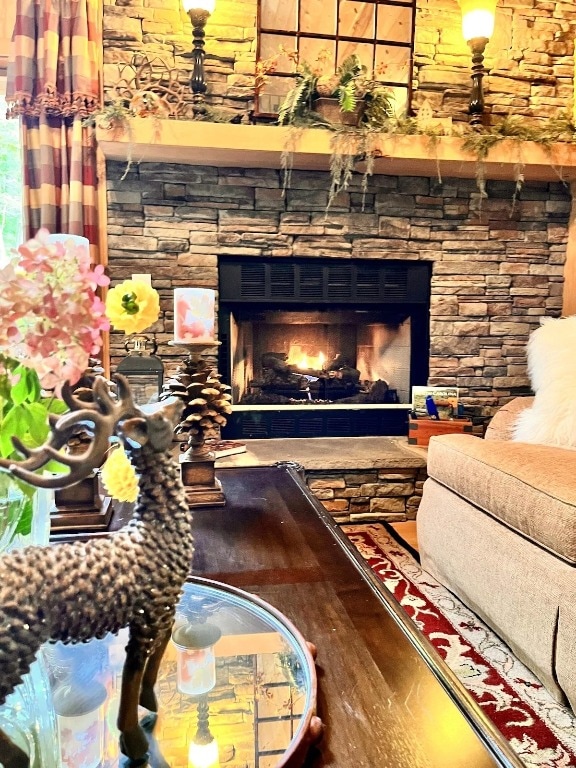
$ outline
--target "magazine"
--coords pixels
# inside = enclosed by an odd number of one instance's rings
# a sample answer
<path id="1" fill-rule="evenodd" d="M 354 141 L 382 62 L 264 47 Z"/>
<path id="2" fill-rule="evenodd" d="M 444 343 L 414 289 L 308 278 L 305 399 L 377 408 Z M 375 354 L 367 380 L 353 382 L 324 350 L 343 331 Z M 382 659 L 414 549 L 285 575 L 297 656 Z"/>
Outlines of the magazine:
<path id="1" fill-rule="evenodd" d="M 429 417 L 430 414 L 426 405 L 426 400 L 427 396 L 431 396 L 438 413 L 440 419 L 449 419 L 457 416 L 458 410 L 458 387 L 436 386 L 414 386 L 412 389 L 412 407 L 417 417 Z"/>

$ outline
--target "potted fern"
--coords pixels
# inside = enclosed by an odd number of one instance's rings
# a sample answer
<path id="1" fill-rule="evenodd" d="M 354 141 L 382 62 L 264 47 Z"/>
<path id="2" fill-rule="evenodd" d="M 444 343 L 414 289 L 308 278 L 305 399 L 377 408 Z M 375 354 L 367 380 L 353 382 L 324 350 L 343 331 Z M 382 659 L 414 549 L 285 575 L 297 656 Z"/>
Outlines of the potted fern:
<path id="1" fill-rule="evenodd" d="M 278 123 L 282 125 L 293 125 L 314 123 L 331 125 L 360 126 L 381 129 L 393 115 L 393 95 L 390 89 L 368 75 L 367 69 L 361 62 L 357 54 L 351 54 L 341 63 L 333 74 L 324 74 L 326 55 L 321 54 L 314 65 L 304 61 L 298 63 L 295 86 L 288 92 L 279 109 Z"/>

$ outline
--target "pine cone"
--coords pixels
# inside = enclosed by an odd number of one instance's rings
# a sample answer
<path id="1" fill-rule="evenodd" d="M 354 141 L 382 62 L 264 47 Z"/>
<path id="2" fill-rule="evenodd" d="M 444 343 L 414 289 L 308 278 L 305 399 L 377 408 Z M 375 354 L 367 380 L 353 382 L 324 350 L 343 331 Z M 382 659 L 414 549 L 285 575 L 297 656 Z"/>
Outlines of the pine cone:
<path id="1" fill-rule="evenodd" d="M 175 434 L 187 436 L 190 445 L 199 444 L 203 442 L 208 432 L 218 429 L 226 424 L 226 415 L 232 412 L 230 387 L 220 381 L 220 376 L 204 361 L 197 362 L 188 357 L 180 365 L 174 375 L 165 382 L 160 397 L 160 401 L 172 396 L 179 397 L 184 403 L 182 419 L 175 429 Z"/>

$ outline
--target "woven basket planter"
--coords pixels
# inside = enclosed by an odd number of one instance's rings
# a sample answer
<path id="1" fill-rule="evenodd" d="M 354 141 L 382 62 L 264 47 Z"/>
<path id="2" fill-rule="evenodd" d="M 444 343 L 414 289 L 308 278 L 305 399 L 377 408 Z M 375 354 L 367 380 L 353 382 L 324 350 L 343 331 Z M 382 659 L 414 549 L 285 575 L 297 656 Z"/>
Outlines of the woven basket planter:
<path id="1" fill-rule="evenodd" d="M 355 127 L 359 124 L 364 112 L 365 105 L 363 100 L 359 100 L 354 111 L 350 112 L 345 112 L 341 110 L 338 99 L 330 97 L 320 97 L 313 102 L 313 109 L 326 120 L 332 123 L 337 124 Z"/>

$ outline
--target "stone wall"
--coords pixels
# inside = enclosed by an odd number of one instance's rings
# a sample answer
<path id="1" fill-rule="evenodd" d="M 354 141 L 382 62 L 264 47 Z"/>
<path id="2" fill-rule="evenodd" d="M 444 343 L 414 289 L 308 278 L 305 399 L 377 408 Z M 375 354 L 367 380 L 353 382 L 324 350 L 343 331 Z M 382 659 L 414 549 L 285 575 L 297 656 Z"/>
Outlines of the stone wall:
<path id="1" fill-rule="evenodd" d="M 574 39 L 576 31 L 576 9 L 573 3 L 554 0 L 498 0 L 495 34 L 487 46 L 485 63 L 491 74 L 484 80 L 487 109 L 495 115 L 517 114 L 540 118 L 552 116 L 562 109 L 573 109 Z M 457 0 L 417 0 L 413 82 L 414 92 L 413 104 L 417 110 L 426 99 L 437 114 L 464 121 L 469 97 L 471 55 L 461 35 L 461 16 Z M 118 79 L 118 64 L 130 63 L 134 53 L 144 53 L 150 58 L 161 57 L 171 66 L 190 73 L 192 60 L 183 57 L 191 48 L 191 26 L 179 0 L 104 0 L 104 84 L 108 90 Z M 246 113 L 253 107 L 254 73 L 256 57 L 256 0 L 217 0 L 216 8 L 206 27 L 206 78 L 208 82 L 208 103 L 230 116 L 237 112 Z"/>
<path id="2" fill-rule="evenodd" d="M 306 471 L 305 475 L 307 484 L 313 494 L 338 523 L 366 521 L 379 521 L 396 522 L 416 519 L 417 510 L 421 500 L 423 485 L 427 476 L 424 468 L 386 469 L 334 471 L 330 472 Z"/>
<path id="3" fill-rule="evenodd" d="M 483 83 L 487 110 L 496 118 L 511 114 L 542 118 L 556 116 L 559 110 L 571 110 L 574 97 L 574 38 L 576 30 L 576 8 L 572 3 L 549 0 L 498 0 L 494 35 L 486 47 L 485 66 L 489 72 Z M 417 0 L 418 9 L 416 21 L 414 71 L 415 89 L 413 106 L 417 109 L 427 98 L 436 114 L 464 120 L 469 95 L 471 54 L 460 33 L 460 12 L 458 3 L 453 0 Z"/>
<path id="4" fill-rule="evenodd" d="M 325 213 L 329 184 L 328 173 L 294 171 L 289 189 L 283 194 L 281 172 L 147 163 L 135 164 L 124 179 L 125 163 L 108 163 L 109 267 L 113 283 L 136 273 L 150 273 L 161 295 L 161 317 L 155 327 L 161 357 L 172 361 L 180 352 L 166 343 L 173 338 L 173 287 L 195 285 L 217 288 L 218 256 L 272 257 L 277 256 L 430 260 L 432 265 L 430 384 L 459 386 L 463 402 L 479 415 L 490 415 L 497 405 L 529 390 L 524 355 L 528 337 L 543 315 L 557 316 L 561 313 L 563 276 L 570 202 L 569 191 L 562 183 L 526 183 L 514 201 L 514 182 L 487 182 L 488 199 L 481 199 L 475 180 L 380 176 L 369 177 L 367 194 L 362 208 L 362 177 L 356 173 L 347 192 L 340 195 L 329 213 Z M 111 334 L 113 363 L 125 354 L 121 335 Z"/>

